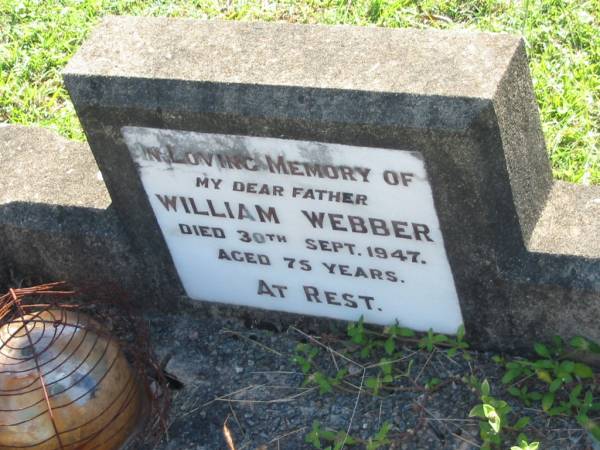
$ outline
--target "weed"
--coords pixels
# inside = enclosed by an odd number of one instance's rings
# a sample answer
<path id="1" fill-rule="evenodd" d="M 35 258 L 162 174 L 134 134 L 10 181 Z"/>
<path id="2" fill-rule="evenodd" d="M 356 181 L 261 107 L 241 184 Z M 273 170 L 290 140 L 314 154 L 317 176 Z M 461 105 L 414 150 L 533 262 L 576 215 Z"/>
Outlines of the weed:
<path id="1" fill-rule="evenodd" d="M 343 431 L 338 431 L 322 428 L 318 421 L 313 421 L 312 428 L 305 438 L 305 442 L 311 444 L 315 449 L 332 450 L 339 450 L 346 446 L 350 447 L 357 445 L 361 445 L 367 450 L 379 450 L 392 443 L 388 437 L 391 427 L 390 422 L 384 422 L 380 429 L 371 437 L 365 440 L 351 436 Z M 331 444 L 323 449 L 323 442 Z"/>
<path id="2" fill-rule="evenodd" d="M 312 367 L 314 358 L 318 355 L 319 349 L 315 347 L 305 343 L 300 343 L 296 346 L 296 350 L 294 356 L 292 357 L 292 361 L 299 365 L 303 374 L 308 374 Z"/>
<path id="3" fill-rule="evenodd" d="M 342 431 L 335 431 L 321 428 L 321 424 L 317 421 L 313 421 L 311 431 L 305 436 L 305 442 L 310 444 L 317 449 L 323 449 L 322 442 L 323 441 L 333 444 L 328 446 L 323 450 L 340 450 L 344 444 L 349 446 L 354 445 L 359 441 Z"/>
<path id="4" fill-rule="evenodd" d="M 488 381 L 484 380 L 478 387 L 481 403 L 472 408 L 469 413 L 469 417 L 476 417 L 482 420 L 479 421 L 480 434 L 483 444 L 481 448 L 485 450 L 501 446 L 504 439 L 503 433 L 507 430 L 516 431 L 520 431 L 528 425 L 530 419 L 525 416 L 520 418 L 511 426 L 509 423 L 509 415 L 512 411 L 511 407 L 506 401 L 498 399 L 492 396 L 490 386 Z M 522 434 L 518 442 L 525 442 L 527 438 Z M 534 443 L 530 445 L 539 445 L 539 443 Z"/>
<path id="5" fill-rule="evenodd" d="M 477 419 L 483 449 L 501 449 L 508 442 L 513 442 L 512 450 L 538 450 L 539 442 L 532 442 L 525 433 L 531 430 L 529 417 L 519 415 L 507 401 L 492 394 L 489 380 L 479 381 L 474 374 L 460 378 L 456 377 L 444 380 L 437 376 L 422 377 L 422 385 L 418 381 L 430 359 L 438 354 L 450 359 L 461 357 L 466 360 L 472 360 L 462 326 L 453 337 L 429 331 L 420 335 L 397 324 L 387 327 L 381 333 L 367 326 L 361 318 L 358 322 L 348 324 L 346 340 L 337 341 L 342 350 L 328 353 L 341 355 L 349 367 L 341 367 L 335 362 L 335 370 L 324 370 L 316 361 L 325 358 L 318 349 L 308 344 L 298 345 L 294 359 L 305 375 L 304 383 L 318 386 L 321 395 L 329 394 L 338 389 L 384 398 L 398 389 L 422 392 L 426 396 L 444 387 L 450 382 L 463 382 L 477 392 L 480 402 L 471 409 L 469 416 Z M 535 343 L 534 350 L 537 357 L 532 360 L 494 356 L 493 360 L 504 367 L 505 371 L 501 380 L 507 392 L 526 407 L 539 404 L 543 412 L 549 416 L 563 415 L 575 418 L 581 427 L 598 439 L 600 434 L 595 412 L 599 410 L 597 378 L 591 367 L 575 357 L 587 353 L 600 353 L 600 346 L 582 337 L 573 338 L 568 343 L 556 336 L 550 344 Z M 325 442 L 328 449 L 334 450 L 346 446 L 359 445 L 363 448 L 374 449 L 385 447 L 390 437 L 391 424 L 385 424 L 371 438 L 363 440 L 355 436 L 347 436 L 345 432 L 322 428 L 319 423 L 315 423 L 306 440 L 318 449 Z M 415 376 L 413 368 L 417 360 L 421 367 Z M 356 377 L 362 374 L 359 386 Z"/>
<path id="6" fill-rule="evenodd" d="M 518 444 L 514 446 L 511 447 L 511 450 L 538 450 L 539 446 L 539 442 L 535 442 L 527 443 L 528 439 L 527 438 L 524 434 L 520 434 L 518 438 Z"/>
<path id="7" fill-rule="evenodd" d="M 508 386 L 507 391 L 528 406 L 538 403 L 549 416 L 565 415 L 575 417 L 580 425 L 591 433 L 596 439 L 600 439 L 600 426 L 593 420 L 589 416 L 591 412 L 600 410 L 600 402 L 597 396 L 598 388 L 592 368 L 587 364 L 576 361 L 572 357 L 583 352 L 600 354 L 600 346 L 593 342 L 582 337 L 575 337 L 567 343 L 562 338 L 555 336 L 550 344 L 535 343 L 534 348 L 537 358 L 532 360 L 520 358 L 500 362 L 504 364 L 506 371 L 501 381 Z"/>

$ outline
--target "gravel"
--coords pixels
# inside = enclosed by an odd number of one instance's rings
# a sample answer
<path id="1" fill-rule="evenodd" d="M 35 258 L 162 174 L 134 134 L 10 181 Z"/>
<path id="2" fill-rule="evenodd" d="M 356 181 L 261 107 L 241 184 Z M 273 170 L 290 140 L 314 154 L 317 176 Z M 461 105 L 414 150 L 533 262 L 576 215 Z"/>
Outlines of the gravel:
<path id="1" fill-rule="evenodd" d="M 572 418 L 560 417 L 550 418 L 539 410 L 524 407 L 504 392 L 500 380 L 503 373 L 488 353 L 471 352 L 473 359 L 468 362 L 460 356 L 450 358 L 441 349 L 430 353 L 409 346 L 403 349 L 403 360 L 395 364 L 395 373 L 405 371 L 412 359 L 410 374 L 394 383 L 394 390 L 372 395 L 371 390 L 357 389 L 368 377 L 377 375 L 379 368 L 368 368 L 363 380 L 363 367 L 378 362 L 382 354 L 372 355 L 353 364 L 328 349 L 346 350 L 350 342 L 344 334 L 307 337 L 303 331 L 292 327 L 282 332 L 251 327 L 237 319 L 202 318 L 187 312 L 148 317 L 154 348 L 160 360 L 168 359 L 166 370 L 184 383 L 181 389 L 172 391 L 172 405 L 168 419 L 168 433 L 153 447 L 160 450 L 205 450 L 228 449 L 223 430 L 226 424 L 237 450 L 285 449 L 290 450 L 315 448 L 304 440 L 316 420 L 323 429 L 349 430 L 351 436 L 366 440 L 375 435 L 385 421 L 391 422 L 390 443 L 380 447 L 388 449 L 474 449 L 480 446 L 477 421 L 468 417 L 469 410 L 479 401 L 476 393 L 463 379 L 472 375 L 480 380 L 487 378 L 492 386 L 492 394 L 509 402 L 515 410 L 515 419 L 527 414 L 532 420 L 526 431 L 531 440 L 541 440 L 541 449 L 592 449 L 589 437 Z M 300 342 L 310 342 L 322 350 L 315 361 L 321 371 L 335 376 L 338 367 L 349 369 L 348 383 L 322 395 L 314 384 L 304 384 L 305 377 L 292 358 Z M 433 377 L 441 379 L 441 385 L 432 392 L 422 388 Z M 344 448 L 366 448 L 364 443 Z M 133 448 L 151 448 L 147 442 Z"/>

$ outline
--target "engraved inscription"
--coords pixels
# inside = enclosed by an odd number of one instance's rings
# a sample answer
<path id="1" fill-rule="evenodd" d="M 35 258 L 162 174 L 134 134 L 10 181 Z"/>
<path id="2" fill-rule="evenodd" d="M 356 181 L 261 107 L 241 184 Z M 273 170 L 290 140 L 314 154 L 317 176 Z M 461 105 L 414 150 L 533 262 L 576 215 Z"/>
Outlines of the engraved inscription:
<path id="1" fill-rule="evenodd" d="M 364 317 L 365 322 L 384 324 L 398 323 L 415 329 L 454 333 L 463 321 L 423 160 L 417 152 L 269 138 L 214 134 L 124 126 L 122 132 L 186 292 L 192 298 L 304 314 L 352 320 Z"/>

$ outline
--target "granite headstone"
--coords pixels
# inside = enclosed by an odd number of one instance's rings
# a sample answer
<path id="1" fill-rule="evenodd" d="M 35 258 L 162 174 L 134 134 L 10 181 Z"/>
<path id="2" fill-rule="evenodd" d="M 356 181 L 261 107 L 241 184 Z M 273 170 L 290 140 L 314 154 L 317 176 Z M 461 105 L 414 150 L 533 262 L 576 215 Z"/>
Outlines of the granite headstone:
<path id="1" fill-rule="evenodd" d="M 98 27 L 65 69 L 64 78 L 116 211 L 136 254 L 157 287 L 198 300 L 300 314 L 381 324 L 398 323 L 412 328 L 453 333 L 462 322 L 476 346 L 520 348 L 555 334 L 600 338 L 597 322 L 600 312 L 600 189 L 573 185 L 553 181 L 522 40 L 514 36 L 456 31 L 424 31 L 369 28 L 137 18 L 108 18 Z"/>

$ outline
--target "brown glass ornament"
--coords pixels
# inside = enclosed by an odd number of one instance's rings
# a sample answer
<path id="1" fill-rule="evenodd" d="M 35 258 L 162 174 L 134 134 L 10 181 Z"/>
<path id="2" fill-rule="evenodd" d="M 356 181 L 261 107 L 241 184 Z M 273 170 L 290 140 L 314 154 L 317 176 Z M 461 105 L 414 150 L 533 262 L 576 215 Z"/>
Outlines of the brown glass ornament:
<path id="1" fill-rule="evenodd" d="M 33 310 L 29 310 L 0 327 L 0 449 L 63 450 L 120 449 L 139 427 L 145 402 L 138 378 L 128 363 L 117 342 L 94 320 L 79 311 L 60 308 Z"/>

